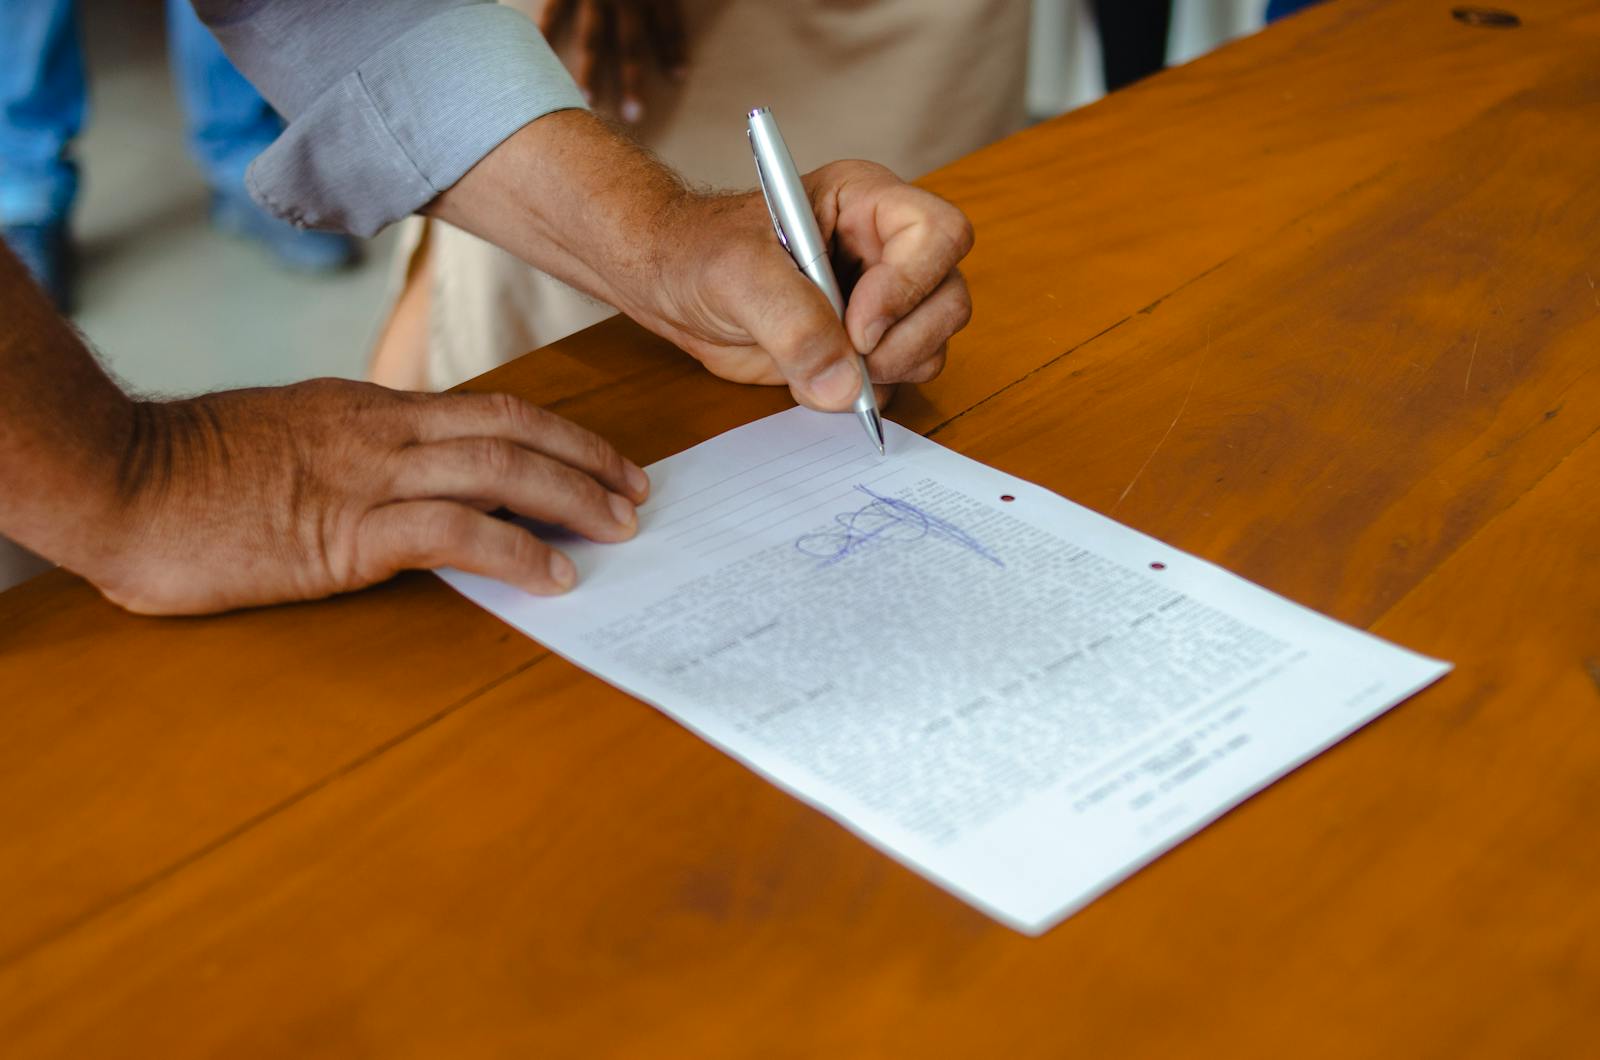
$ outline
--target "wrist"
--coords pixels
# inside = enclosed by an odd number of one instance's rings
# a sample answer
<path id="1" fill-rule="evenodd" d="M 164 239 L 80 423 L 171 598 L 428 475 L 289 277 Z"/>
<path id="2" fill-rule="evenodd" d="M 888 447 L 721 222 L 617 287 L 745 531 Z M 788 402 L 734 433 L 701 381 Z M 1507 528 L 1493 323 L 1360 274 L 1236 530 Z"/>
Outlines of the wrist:
<path id="1" fill-rule="evenodd" d="M 299 507 L 292 503 L 287 511 L 270 503 L 273 496 L 298 497 L 294 490 L 281 488 L 284 477 L 296 477 L 299 465 L 293 436 L 278 416 L 250 415 L 247 397 L 273 391 L 235 391 L 166 402 L 132 402 L 108 485 L 92 501 L 94 536 L 73 567 L 114 603 L 132 610 L 160 614 L 186 608 L 170 594 L 193 579 L 196 571 L 225 565 L 242 571 L 263 554 L 281 555 L 289 543 L 279 531 L 286 521 L 292 522 Z M 250 452 L 274 453 L 266 463 L 247 459 Z"/>
<path id="2" fill-rule="evenodd" d="M 773 234 L 770 218 L 758 193 L 688 194 L 662 211 L 650 229 L 650 271 L 641 279 L 638 309 L 627 309 L 630 316 L 694 353 L 701 343 L 748 343 L 748 334 L 733 316 L 756 306 L 739 304 L 785 291 L 783 282 L 799 274 Z"/>
<path id="3" fill-rule="evenodd" d="M 94 459 L 93 487 L 81 493 L 81 512 L 70 522 L 88 533 L 75 543 L 75 555 L 60 562 L 88 579 L 114 600 L 121 574 L 149 534 L 149 523 L 160 494 L 172 486 L 176 456 L 181 444 L 169 404 L 127 399 L 113 431 L 107 431 L 108 443 Z"/>
<path id="4" fill-rule="evenodd" d="M 76 570 L 84 569 L 98 552 L 107 514 L 115 511 L 118 471 L 132 425 L 135 404 L 108 378 L 74 332 L 31 288 L 12 287 L 3 293 L 15 296 L 16 317 L 0 336 L 0 360 L 10 384 L 0 396 L 0 482 L 0 532 L 49 560 Z M 13 278 L 5 274 L 15 262 L 0 253 L 0 286 Z"/>
<path id="5" fill-rule="evenodd" d="M 582 291 L 630 313 L 650 311 L 652 286 L 658 281 L 664 245 L 656 230 L 696 198 L 670 170 L 647 151 L 586 111 L 560 111 L 530 122 L 491 152 L 428 207 L 427 212 L 479 236 Z"/>

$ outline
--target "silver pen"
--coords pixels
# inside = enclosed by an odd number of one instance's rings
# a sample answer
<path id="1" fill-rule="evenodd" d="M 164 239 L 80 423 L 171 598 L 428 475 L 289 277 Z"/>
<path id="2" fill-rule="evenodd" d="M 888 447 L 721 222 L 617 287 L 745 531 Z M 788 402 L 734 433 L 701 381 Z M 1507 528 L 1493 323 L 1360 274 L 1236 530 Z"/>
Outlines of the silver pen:
<path id="1" fill-rule="evenodd" d="M 748 136 L 754 156 L 760 184 L 778 239 L 800 270 L 824 293 L 842 322 L 845 310 L 844 298 L 830 264 L 827 245 L 823 241 L 813 212 L 790 153 L 769 108 L 761 107 L 748 112 Z M 864 359 L 857 355 L 861 387 L 853 408 L 881 455 L 886 451 L 880 413 Z"/>

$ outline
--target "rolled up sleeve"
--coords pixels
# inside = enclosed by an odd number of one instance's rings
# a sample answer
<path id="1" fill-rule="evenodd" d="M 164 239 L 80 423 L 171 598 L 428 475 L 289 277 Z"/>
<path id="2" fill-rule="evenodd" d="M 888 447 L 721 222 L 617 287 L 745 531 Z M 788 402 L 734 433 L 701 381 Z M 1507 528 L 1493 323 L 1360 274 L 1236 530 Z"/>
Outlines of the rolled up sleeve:
<path id="1" fill-rule="evenodd" d="M 250 192 L 265 208 L 294 224 L 368 236 L 425 205 L 520 127 L 553 111 L 584 107 L 580 92 L 536 28 L 522 13 L 493 3 L 414 0 L 328 4 L 293 0 L 197 0 L 196 7 L 240 69 L 288 120 L 286 130 L 253 163 L 246 178 Z"/>

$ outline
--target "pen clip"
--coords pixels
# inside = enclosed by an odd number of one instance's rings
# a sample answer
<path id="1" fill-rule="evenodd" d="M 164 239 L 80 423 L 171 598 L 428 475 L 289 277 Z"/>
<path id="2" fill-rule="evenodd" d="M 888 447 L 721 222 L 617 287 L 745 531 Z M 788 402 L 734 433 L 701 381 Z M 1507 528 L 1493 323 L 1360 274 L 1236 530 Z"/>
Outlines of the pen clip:
<path id="1" fill-rule="evenodd" d="M 787 235 L 782 226 L 773 204 L 767 178 L 759 152 L 755 148 L 754 135 L 747 129 L 747 139 L 751 145 L 761 191 L 773 228 L 780 243 L 793 259 L 794 254 Z"/>

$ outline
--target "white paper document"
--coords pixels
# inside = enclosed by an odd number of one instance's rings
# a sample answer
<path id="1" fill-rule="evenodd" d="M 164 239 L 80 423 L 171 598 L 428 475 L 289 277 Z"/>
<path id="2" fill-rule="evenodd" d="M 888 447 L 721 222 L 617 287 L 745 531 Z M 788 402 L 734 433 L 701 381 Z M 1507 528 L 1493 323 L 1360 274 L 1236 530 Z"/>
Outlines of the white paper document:
<path id="1" fill-rule="evenodd" d="M 880 458 L 853 417 L 793 409 L 738 429 L 655 464 L 637 539 L 617 546 L 553 537 L 580 569 L 580 587 L 563 598 L 536 598 L 494 581 L 453 571 L 440 572 L 459 591 L 570 660 L 656 707 L 900 861 L 1022 932 L 1040 933 L 1235 804 L 1445 673 L 1448 667 L 1326 618 L 1041 488 L 973 461 L 886 421 L 888 455 Z"/>

